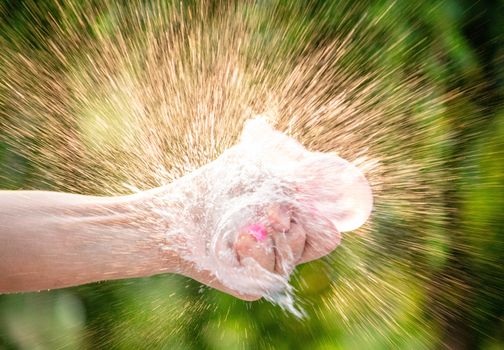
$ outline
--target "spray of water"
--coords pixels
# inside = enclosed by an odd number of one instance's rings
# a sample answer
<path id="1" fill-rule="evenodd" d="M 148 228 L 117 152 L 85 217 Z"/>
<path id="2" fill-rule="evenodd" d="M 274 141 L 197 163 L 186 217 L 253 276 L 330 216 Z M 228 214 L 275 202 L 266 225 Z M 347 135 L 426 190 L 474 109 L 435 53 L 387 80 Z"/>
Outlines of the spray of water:
<path id="1" fill-rule="evenodd" d="M 318 10 L 322 15 L 305 24 L 301 19 L 310 7 L 297 2 L 287 5 L 282 2 L 197 2 L 191 5 L 160 1 L 147 4 L 136 0 L 120 6 L 106 0 L 97 5 L 57 1 L 43 26 L 32 25 L 27 33 L 15 33 L 13 27 L 2 28 L 4 49 L 0 53 L 0 96 L 2 139 L 33 163 L 38 189 L 41 183 L 54 190 L 106 195 L 123 194 L 165 185 L 217 159 L 224 151 L 237 143 L 245 121 L 263 114 L 275 128 L 299 141 L 309 151 L 332 152 L 356 165 L 372 186 L 375 206 L 370 220 L 355 232 L 344 236 L 342 245 L 326 263 L 328 293 L 313 308 L 313 313 L 328 317 L 345 324 L 352 333 L 369 335 L 386 328 L 405 336 L 397 321 L 402 311 L 413 313 L 422 301 L 412 300 L 407 286 L 421 287 L 432 284 L 432 276 L 421 264 L 442 263 L 446 257 L 446 242 L 441 230 L 448 214 L 443 201 L 443 187 L 452 179 L 445 166 L 447 160 L 441 145 L 450 142 L 451 135 L 442 129 L 445 105 L 458 94 L 443 92 L 421 64 L 403 65 L 401 61 L 423 46 L 400 45 L 411 38 L 412 31 L 402 27 L 401 34 L 384 41 L 383 33 L 396 33 L 387 17 L 397 10 L 394 4 L 377 9 L 379 16 L 368 16 L 363 5 L 332 5 Z M 38 5 L 29 2 L 29 11 L 36 20 L 45 10 Z M 325 22 L 332 15 L 342 18 L 337 29 Z M 419 266 L 411 266 L 411 256 L 421 256 Z M 298 289 L 309 288 L 309 281 L 298 280 Z M 419 337 L 427 337 L 428 323 Z"/>

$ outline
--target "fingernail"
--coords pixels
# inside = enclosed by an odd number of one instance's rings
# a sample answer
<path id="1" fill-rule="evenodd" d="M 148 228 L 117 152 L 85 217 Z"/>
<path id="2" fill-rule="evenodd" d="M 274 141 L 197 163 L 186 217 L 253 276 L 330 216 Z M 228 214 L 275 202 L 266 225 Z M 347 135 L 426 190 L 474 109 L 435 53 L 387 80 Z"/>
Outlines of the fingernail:
<path id="1" fill-rule="evenodd" d="M 250 232 L 257 241 L 261 241 L 267 238 L 267 233 L 265 225 L 263 224 L 257 223 L 259 224 L 254 224 L 244 227 L 243 230 L 246 231 Z"/>

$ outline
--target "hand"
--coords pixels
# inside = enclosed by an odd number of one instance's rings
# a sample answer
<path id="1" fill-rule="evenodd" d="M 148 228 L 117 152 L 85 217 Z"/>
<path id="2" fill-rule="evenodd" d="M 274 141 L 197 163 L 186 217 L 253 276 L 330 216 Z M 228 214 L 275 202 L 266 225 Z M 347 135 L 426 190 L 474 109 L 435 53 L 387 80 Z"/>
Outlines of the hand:
<path id="1" fill-rule="evenodd" d="M 296 265 L 325 256 L 335 249 L 341 241 L 341 232 L 352 230 L 362 225 L 370 214 L 372 206 L 371 190 L 365 178 L 357 168 L 335 155 L 308 151 L 293 139 L 273 129 L 260 118 L 247 123 L 239 143 L 228 150 L 218 159 L 204 167 L 190 178 L 199 184 L 199 193 L 206 200 L 195 200 L 201 204 L 191 206 L 190 212 L 197 212 L 200 223 L 207 230 L 201 231 L 194 227 L 184 238 L 184 253 L 179 254 L 182 258 L 182 273 L 201 282 L 246 300 L 255 300 L 272 290 L 286 285 L 290 274 Z"/>

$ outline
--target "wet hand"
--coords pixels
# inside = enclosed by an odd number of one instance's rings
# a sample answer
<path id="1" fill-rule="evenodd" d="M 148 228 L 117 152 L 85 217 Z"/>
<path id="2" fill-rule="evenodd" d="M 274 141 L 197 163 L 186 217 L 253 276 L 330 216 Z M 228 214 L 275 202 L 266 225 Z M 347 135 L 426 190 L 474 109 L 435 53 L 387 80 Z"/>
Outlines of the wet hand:
<path id="1" fill-rule="evenodd" d="M 339 231 L 328 222 L 324 232 L 307 232 L 298 213 L 287 205 L 275 204 L 268 209 L 268 224 L 257 224 L 246 226 L 241 229 L 233 246 L 240 263 L 245 265 L 249 259 L 253 259 L 266 270 L 280 274 L 290 274 L 297 265 L 309 261 L 322 257 L 330 253 L 339 245 L 341 238 Z"/>

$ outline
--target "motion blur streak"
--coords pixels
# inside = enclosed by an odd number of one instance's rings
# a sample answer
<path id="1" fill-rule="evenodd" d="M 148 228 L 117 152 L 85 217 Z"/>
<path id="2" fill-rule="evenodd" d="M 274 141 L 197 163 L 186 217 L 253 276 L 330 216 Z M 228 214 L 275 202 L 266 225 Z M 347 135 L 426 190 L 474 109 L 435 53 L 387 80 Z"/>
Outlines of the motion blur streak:
<path id="1" fill-rule="evenodd" d="M 163 185 L 211 161 L 236 142 L 245 120 L 260 114 L 312 151 L 334 152 L 358 166 L 372 185 L 375 205 L 371 219 L 358 231 L 345 234 L 342 244 L 328 259 L 303 266 L 295 277 L 298 296 L 311 318 L 298 322 L 267 303 L 246 304 L 216 293 L 199 294 L 195 283 L 176 277 L 156 277 L 148 280 L 104 283 L 52 293 L 0 297 L 0 349 L 69 346 L 80 348 L 256 348 L 429 348 L 442 347 L 462 349 L 503 344 L 502 323 L 503 268 L 502 207 L 504 130 L 501 91 L 486 81 L 475 57 L 463 52 L 465 41 L 453 27 L 459 3 L 450 0 L 434 6 L 407 2 L 235 1 L 82 1 L 8 1 L 0 6 L 0 149 L 2 188 L 45 189 L 104 195 L 122 194 Z M 41 328 L 32 309 L 56 310 L 52 327 Z M 65 328 L 63 320 L 74 320 L 73 327 Z"/>

